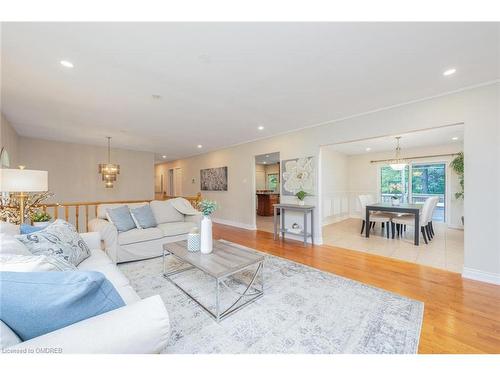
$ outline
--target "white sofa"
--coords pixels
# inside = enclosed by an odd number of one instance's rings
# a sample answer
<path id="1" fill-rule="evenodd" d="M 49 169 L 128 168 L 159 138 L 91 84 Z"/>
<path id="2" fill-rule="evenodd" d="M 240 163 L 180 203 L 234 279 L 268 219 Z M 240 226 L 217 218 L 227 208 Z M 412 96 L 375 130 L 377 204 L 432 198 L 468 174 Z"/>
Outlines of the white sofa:
<path id="1" fill-rule="evenodd" d="M 147 202 L 128 204 L 129 208 L 133 208 L 149 204 L 157 223 L 157 227 L 144 229 L 134 229 L 124 232 L 118 232 L 117 227 L 108 221 L 105 210 L 125 205 L 123 204 L 102 204 L 97 206 L 97 217 L 89 221 L 89 230 L 99 232 L 104 242 L 104 248 L 109 257 L 116 263 L 152 258 L 162 255 L 162 248 L 163 244 L 187 239 L 187 234 L 195 227 L 200 227 L 201 213 L 193 209 L 189 202 L 182 198 L 176 198 L 163 201 L 156 200 L 149 203 Z M 185 204 L 190 205 L 185 214 L 179 211 Z"/>
<path id="2" fill-rule="evenodd" d="M 126 306 L 85 320 L 27 341 L 21 342 L 15 333 L 5 326 L 0 329 L 0 340 L 4 353 L 38 353 L 44 348 L 55 348 L 63 353 L 106 353 L 129 354 L 138 353 L 142 354 L 159 353 L 166 347 L 170 331 L 169 317 L 163 302 L 158 295 L 142 300 L 130 285 L 128 280 L 106 254 L 100 248 L 101 238 L 98 232 L 80 234 L 91 250 L 91 256 L 79 264 L 77 268 L 81 270 L 89 270 L 101 272 L 113 285 L 124 301 Z M 3 248 L 1 253 L 8 253 L 7 249 Z M 5 347 L 4 343 L 14 344 Z"/>

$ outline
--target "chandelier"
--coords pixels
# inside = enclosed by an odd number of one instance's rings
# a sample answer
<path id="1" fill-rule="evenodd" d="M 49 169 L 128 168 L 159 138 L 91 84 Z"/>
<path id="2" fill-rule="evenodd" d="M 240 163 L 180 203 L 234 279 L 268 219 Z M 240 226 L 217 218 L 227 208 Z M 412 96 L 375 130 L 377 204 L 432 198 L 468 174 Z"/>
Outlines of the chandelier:
<path id="1" fill-rule="evenodd" d="M 114 182 L 117 178 L 117 176 L 120 172 L 120 167 L 118 164 L 114 164 L 110 162 L 110 143 L 111 137 L 106 137 L 108 144 L 108 158 L 107 163 L 103 163 L 99 164 L 99 173 L 102 175 L 102 179 L 105 183 L 105 188 L 113 188 Z"/>
<path id="2" fill-rule="evenodd" d="M 394 137 L 396 138 L 397 144 L 395 152 L 395 158 L 389 161 L 390 167 L 394 170 L 403 170 L 406 166 L 407 164 L 405 159 L 401 158 L 401 153 L 400 142 L 401 136 Z"/>

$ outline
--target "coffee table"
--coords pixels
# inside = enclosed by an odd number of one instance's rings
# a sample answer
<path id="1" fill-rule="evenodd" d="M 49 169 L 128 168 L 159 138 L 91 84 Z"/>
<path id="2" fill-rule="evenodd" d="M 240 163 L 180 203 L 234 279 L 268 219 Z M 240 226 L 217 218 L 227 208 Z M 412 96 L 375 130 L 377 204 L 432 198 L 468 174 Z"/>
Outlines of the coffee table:
<path id="1" fill-rule="evenodd" d="M 243 249 L 224 242 L 216 241 L 213 242 L 213 251 L 209 254 L 204 254 L 200 252 L 188 252 L 186 240 L 163 245 L 163 276 L 201 307 L 213 318 L 218 322 L 220 321 L 263 296 L 264 290 L 264 280 L 263 273 L 265 256 L 260 254 Z M 197 269 L 212 277 L 215 281 L 214 285 L 215 291 L 215 311 L 204 305 L 197 299 L 189 293 L 171 278 L 171 276 L 193 269 Z M 245 290 L 241 293 L 230 288 L 225 282 L 227 278 L 246 269 L 257 266 L 251 278 L 249 283 L 245 285 Z M 235 299 L 225 310 L 221 311 L 220 300 L 220 293 L 221 285 L 235 295 Z M 166 258 L 170 255 L 189 266 L 182 269 L 167 271 L 166 266 Z M 256 281 L 260 278 L 260 284 Z"/>

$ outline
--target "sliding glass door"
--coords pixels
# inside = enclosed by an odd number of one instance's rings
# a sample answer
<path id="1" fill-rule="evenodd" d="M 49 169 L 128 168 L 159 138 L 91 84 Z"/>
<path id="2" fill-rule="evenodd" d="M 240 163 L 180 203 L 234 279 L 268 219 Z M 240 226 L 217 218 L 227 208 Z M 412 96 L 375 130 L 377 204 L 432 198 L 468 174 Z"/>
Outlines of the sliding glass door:
<path id="1" fill-rule="evenodd" d="M 380 169 L 380 182 L 381 202 L 390 202 L 392 196 L 398 196 L 401 202 L 423 204 L 427 198 L 434 196 L 439 196 L 439 201 L 433 215 L 433 221 L 445 221 L 446 197 L 446 163 L 439 162 L 437 163 L 415 163 L 408 165 L 401 170 L 395 170 L 388 166 L 382 166 Z"/>
<path id="2" fill-rule="evenodd" d="M 433 221 L 445 221 L 445 208 L 446 176 L 446 163 L 426 163 L 424 164 L 415 164 L 411 165 L 411 174 L 412 178 L 411 185 L 411 189 L 412 203 L 424 203 L 427 198 L 434 196 L 439 197 L 439 201 L 433 215 Z"/>

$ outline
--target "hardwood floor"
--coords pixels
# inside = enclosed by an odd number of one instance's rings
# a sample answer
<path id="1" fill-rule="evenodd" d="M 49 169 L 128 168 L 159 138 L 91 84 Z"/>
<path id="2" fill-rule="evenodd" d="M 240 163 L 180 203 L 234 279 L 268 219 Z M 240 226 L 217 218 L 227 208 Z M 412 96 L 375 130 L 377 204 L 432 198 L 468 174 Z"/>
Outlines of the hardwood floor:
<path id="1" fill-rule="evenodd" d="M 277 256 L 308 265 L 324 271 L 330 272 L 424 302 L 424 318 L 419 347 L 419 353 L 500 353 L 500 286 L 463 279 L 460 274 L 393 259 L 325 245 L 304 247 L 301 242 L 286 240 L 285 242 L 273 240 L 272 233 L 261 231 L 251 231 L 223 225 L 214 225 L 214 237 L 238 243 Z"/>

